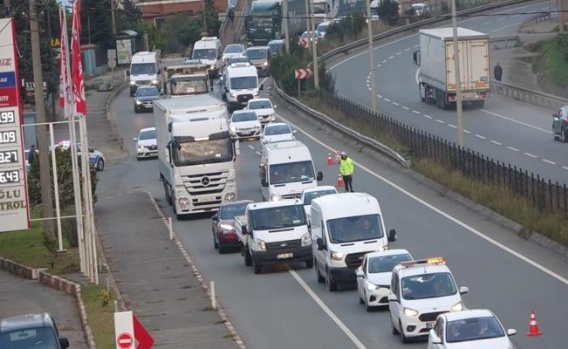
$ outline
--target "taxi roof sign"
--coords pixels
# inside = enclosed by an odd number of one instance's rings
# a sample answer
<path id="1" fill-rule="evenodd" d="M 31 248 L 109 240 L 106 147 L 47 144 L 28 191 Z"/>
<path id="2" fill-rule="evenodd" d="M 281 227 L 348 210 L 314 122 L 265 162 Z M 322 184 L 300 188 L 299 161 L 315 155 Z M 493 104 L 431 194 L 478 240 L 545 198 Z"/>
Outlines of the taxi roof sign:
<path id="1" fill-rule="evenodd" d="M 417 260 L 406 261 L 399 263 L 404 267 L 422 266 L 425 265 L 434 265 L 445 264 L 445 259 L 442 257 L 434 257 L 430 258 Z"/>

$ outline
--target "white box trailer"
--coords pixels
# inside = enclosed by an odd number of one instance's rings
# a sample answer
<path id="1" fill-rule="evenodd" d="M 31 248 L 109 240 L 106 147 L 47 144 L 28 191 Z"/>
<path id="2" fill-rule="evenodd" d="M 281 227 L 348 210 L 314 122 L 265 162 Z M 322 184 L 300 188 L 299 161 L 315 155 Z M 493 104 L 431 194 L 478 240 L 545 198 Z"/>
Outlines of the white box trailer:
<path id="1" fill-rule="evenodd" d="M 234 162 L 238 153 L 238 145 L 230 136 L 226 103 L 208 94 L 203 94 L 169 99 L 162 99 L 154 102 L 154 112 L 157 137 L 159 173 L 163 183 L 166 201 L 173 206 L 176 217 L 198 213 L 216 211 L 222 202 L 236 200 L 236 176 Z"/>
<path id="2" fill-rule="evenodd" d="M 419 65 L 418 81 L 420 97 L 423 102 L 435 102 L 438 107 L 445 109 L 456 102 L 457 87 L 456 83 L 453 35 L 453 28 L 423 29 L 419 31 L 420 49 L 414 55 L 415 63 Z M 488 97 L 490 85 L 489 36 L 483 33 L 468 29 L 458 27 L 457 31 L 462 101 L 469 102 L 478 107 L 483 107 L 485 101 Z"/>

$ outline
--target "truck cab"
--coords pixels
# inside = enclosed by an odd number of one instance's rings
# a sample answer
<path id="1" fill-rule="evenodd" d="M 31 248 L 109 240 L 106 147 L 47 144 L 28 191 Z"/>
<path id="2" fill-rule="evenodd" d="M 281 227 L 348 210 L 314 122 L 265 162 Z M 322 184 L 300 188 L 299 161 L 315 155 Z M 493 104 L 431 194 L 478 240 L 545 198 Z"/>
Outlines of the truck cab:
<path id="1" fill-rule="evenodd" d="M 199 60 L 208 66 L 208 71 L 211 78 L 219 78 L 219 72 L 223 66 L 222 53 L 222 43 L 220 39 L 216 37 L 202 37 L 201 40 L 195 42 L 192 52 L 191 58 Z"/>
<path id="2" fill-rule="evenodd" d="M 244 215 L 235 217 L 235 231 L 242 245 L 241 253 L 244 258 L 245 266 L 254 266 L 254 274 L 260 274 L 263 266 L 278 264 L 286 264 L 296 262 L 305 262 L 308 268 L 313 267 L 313 256 L 311 246 L 311 241 L 306 218 L 303 206 L 299 200 L 283 200 L 276 202 L 261 202 L 248 204 Z"/>
<path id="3" fill-rule="evenodd" d="M 283 199 L 289 199 L 300 198 L 304 189 L 316 187 L 318 182 L 323 179 L 323 174 L 321 171 L 316 173 L 309 148 L 298 140 L 289 141 L 263 144 L 261 153 L 260 176 L 262 196 L 264 200 L 271 201 L 275 201 Z"/>
<path id="4" fill-rule="evenodd" d="M 208 93 L 212 88 L 208 74 L 208 66 L 197 60 L 186 60 L 186 63 L 182 65 L 176 65 L 165 67 L 164 70 L 165 82 L 163 90 L 167 98 L 198 94 Z"/>

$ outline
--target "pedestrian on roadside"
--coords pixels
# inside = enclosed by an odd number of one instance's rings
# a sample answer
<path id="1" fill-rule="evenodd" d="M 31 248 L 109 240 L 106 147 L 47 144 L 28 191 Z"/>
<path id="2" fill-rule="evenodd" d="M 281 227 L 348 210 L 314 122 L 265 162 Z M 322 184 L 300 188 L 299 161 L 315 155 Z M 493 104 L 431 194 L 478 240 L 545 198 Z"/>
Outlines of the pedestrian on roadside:
<path id="1" fill-rule="evenodd" d="M 346 152 L 342 151 L 340 154 L 339 169 L 340 174 L 343 179 L 346 192 L 354 192 L 353 188 L 352 181 L 354 170 L 354 165 L 352 159 L 348 157 Z"/>
<path id="2" fill-rule="evenodd" d="M 498 61 L 496 65 L 494 68 L 494 76 L 496 81 L 501 81 L 502 79 L 503 70 L 499 62 Z"/>
<path id="3" fill-rule="evenodd" d="M 33 164 L 35 156 L 36 151 L 36 147 L 35 144 L 32 144 L 28 154 L 28 159 L 27 159 L 30 166 Z"/>
<path id="4" fill-rule="evenodd" d="M 228 12 L 228 17 L 231 23 L 233 23 L 234 19 L 234 12 L 233 8 L 230 8 Z"/>

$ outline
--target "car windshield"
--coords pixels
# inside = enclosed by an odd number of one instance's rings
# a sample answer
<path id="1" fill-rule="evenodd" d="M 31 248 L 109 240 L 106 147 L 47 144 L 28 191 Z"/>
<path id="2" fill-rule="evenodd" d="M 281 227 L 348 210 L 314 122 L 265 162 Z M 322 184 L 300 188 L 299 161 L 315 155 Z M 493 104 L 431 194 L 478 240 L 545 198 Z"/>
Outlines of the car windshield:
<path id="1" fill-rule="evenodd" d="M 216 49 L 197 49 L 193 51 L 192 55 L 192 59 L 216 59 L 217 57 L 217 53 Z"/>
<path id="2" fill-rule="evenodd" d="M 246 51 L 246 54 L 249 59 L 265 59 L 267 56 L 267 50 L 265 49 L 250 49 Z"/>
<path id="3" fill-rule="evenodd" d="M 19 349 L 36 348 L 55 349 L 60 347 L 54 331 L 47 327 L 40 327 L 38 328 L 28 328 L 5 332 L 0 332 L 0 348 L 4 349 Z M 37 344 L 41 342 L 41 346 Z"/>
<path id="4" fill-rule="evenodd" d="M 140 140 L 156 139 L 156 130 L 154 129 L 149 130 L 141 131 L 139 137 Z"/>
<path id="5" fill-rule="evenodd" d="M 331 243 L 342 243 L 368 240 L 382 238 L 384 234 L 382 228 L 381 216 L 377 214 L 369 214 L 371 215 L 366 215 L 346 217 L 328 220 L 327 225 Z"/>
<path id="6" fill-rule="evenodd" d="M 227 59 L 227 64 L 229 65 L 233 63 L 243 63 L 249 62 L 249 61 L 248 57 L 231 57 Z"/>
<path id="7" fill-rule="evenodd" d="M 148 74 L 156 74 L 156 64 L 152 63 L 133 63 L 132 65 L 131 63 L 130 73 L 131 75 Z"/>
<path id="8" fill-rule="evenodd" d="M 305 32 L 300 36 L 303 38 L 310 38 L 311 35 L 311 38 L 316 38 L 318 37 L 318 33 L 315 31 L 313 32 Z"/>
<path id="9" fill-rule="evenodd" d="M 421 275 L 410 276 L 402 278 L 401 283 L 402 296 L 404 299 L 411 300 L 432 298 L 449 296 L 457 293 L 457 288 L 454 280 L 450 273 L 446 272 L 439 272 L 441 273 L 419 274 Z"/>
<path id="10" fill-rule="evenodd" d="M 240 45 L 227 45 L 224 51 L 226 53 L 240 53 L 244 52 L 244 46 Z"/>
<path id="11" fill-rule="evenodd" d="M 136 91 L 136 96 L 139 97 L 158 97 L 159 95 L 157 88 L 153 87 L 145 87 L 143 88 L 138 88 Z"/>
<path id="12" fill-rule="evenodd" d="M 274 54 L 278 53 L 282 51 L 284 46 L 283 42 L 272 42 L 268 44 L 270 52 Z"/>
<path id="13" fill-rule="evenodd" d="M 480 340 L 493 338 L 504 337 L 505 335 L 504 331 L 496 318 L 492 316 L 484 317 L 473 318 L 451 321 L 448 322 L 446 326 L 446 341 L 449 343 Z"/>
<path id="14" fill-rule="evenodd" d="M 377 273 L 392 272 L 393 268 L 398 264 L 404 261 L 412 260 L 412 258 L 409 254 L 405 253 L 404 254 L 390 255 L 382 256 L 378 256 L 370 258 L 368 262 L 368 272 L 372 274 Z"/>
<path id="15" fill-rule="evenodd" d="M 330 190 L 324 190 L 316 191 L 305 193 L 304 198 L 304 205 L 311 205 L 311 202 L 316 198 L 327 195 L 335 194 L 338 192 L 337 191 L 333 189 L 328 189 Z"/>
<path id="16" fill-rule="evenodd" d="M 288 125 L 270 125 L 270 127 L 266 126 L 264 132 L 265 130 L 264 135 L 276 135 L 292 133 L 292 131 Z"/>
<path id="17" fill-rule="evenodd" d="M 244 77 L 235 77 L 230 79 L 230 85 L 232 89 L 253 89 L 258 87 L 258 80 L 256 76 L 246 76 Z"/>
<path id="18" fill-rule="evenodd" d="M 243 112 L 239 113 L 234 113 L 231 119 L 233 122 L 237 122 L 252 121 L 258 120 L 258 118 L 255 112 Z"/>
<path id="19" fill-rule="evenodd" d="M 306 219 L 303 207 L 300 205 L 292 205 L 290 206 L 277 207 L 255 210 L 252 211 L 252 225 L 254 230 L 269 230 L 287 228 L 292 228 L 297 226 L 306 225 Z"/>
<path id="20" fill-rule="evenodd" d="M 226 162 L 232 160 L 233 156 L 232 146 L 232 142 L 230 137 L 210 140 L 192 141 L 185 142 L 181 140 L 175 143 L 176 146 L 173 146 L 173 161 L 176 166 L 184 166 L 209 163 Z"/>
<path id="21" fill-rule="evenodd" d="M 221 206 L 219 214 L 220 219 L 229 220 L 227 219 L 232 219 L 236 216 L 243 215 L 245 214 L 245 210 L 249 202 L 242 202 L 244 203 L 234 204 L 230 204 Z"/>
<path id="22" fill-rule="evenodd" d="M 318 33 L 321 33 L 319 34 L 325 33 L 328 27 L 328 24 L 320 24 L 317 28 Z"/>
<path id="23" fill-rule="evenodd" d="M 250 109 L 263 109 L 272 108 L 272 105 L 270 101 L 268 100 L 256 100 L 258 101 L 251 100 L 250 102 L 249 100 L 248 107 Z"/>
<path id="24" fill-rule="evenodd" d="M 314 170 L 313 165 L 311 161 L 304 161 L 300 162 L 295 162 L 278 164 L 274 164 L 270 165 L 269 176 L 270 184 L 273 185 L 305 181 L 311 181 L 315 180 Z"/>

